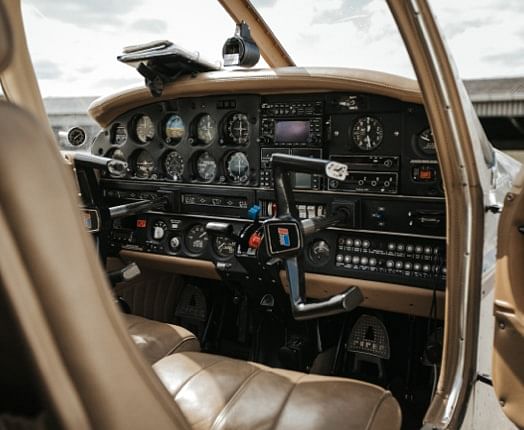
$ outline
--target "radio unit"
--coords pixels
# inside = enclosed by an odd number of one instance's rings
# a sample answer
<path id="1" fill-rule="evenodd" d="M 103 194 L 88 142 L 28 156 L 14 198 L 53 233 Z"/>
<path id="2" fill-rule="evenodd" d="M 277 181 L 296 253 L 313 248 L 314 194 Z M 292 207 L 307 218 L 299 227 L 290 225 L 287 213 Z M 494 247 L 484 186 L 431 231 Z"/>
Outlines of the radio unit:
<path id="1" fill-rule="evenodd" d="M 329 159 L 346 164 L 348 166 L 350 173 L 345 181 L 330 180 L 328 184 L 328 189 L 333 190 L 368 193 L 393 194 L 398 194 L 399 160 L 399 156 L 334 156 Z"/>
<path id="2" fill-rule="evenodd" d="M 292 118 L 263 118 L 261 124 L 261 140 L 263 144 L 275 146 L 320 146 L 322 139 L 322 119 L 313 117 L 304 119 Z"/>
<path id="3" fill-rule="evenodd" d="M 321 116 L 323 113 L 323 102 L 319 101 L 313 101 L 309 102 L 305 101 L 298 102 L 281 102 L 272 103 L 266 102 L 261 104 L 261 112 L 263 117 L 293 117 L 316 116 Z"/>

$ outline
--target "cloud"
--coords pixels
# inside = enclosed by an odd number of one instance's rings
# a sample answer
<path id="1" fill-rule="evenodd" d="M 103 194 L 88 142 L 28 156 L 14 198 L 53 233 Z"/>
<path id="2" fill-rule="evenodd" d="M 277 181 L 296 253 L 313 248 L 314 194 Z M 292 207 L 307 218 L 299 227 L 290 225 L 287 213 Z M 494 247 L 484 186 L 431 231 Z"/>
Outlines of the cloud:
<path id="1" fill-rule="evenodd" d="M 140 19 L 133 22 L 130 27 L 134 30 L 143 31 L 157 34 L 161 33 L 162 34 L 166 34 L 168 26 L 166 22 L 159 19 Z"/>
<path id="2" fill-rule="evenodd" d="M 484 56 L 483 60 L 490 64 L 492 62 L 500 64 L 504 66 L 517 67 L 524 67 L 524 47 L 521 47 L 512 51 L 508 51 L 503 53 L 492 54 Z"/>
<path id="3" fill-rule="evenodd" d="M 143 84 L 144 80 L 137 73 L 136 78 L 105 78 L 100 80 L 96 82 L 96 87 L 105 89 L 106 88 L 119 88 L 131 85 L 137 85 Z"/>
<path id="4" fill-rule="evenodd" d="M 260 8 L 272 7 L 273 6 L 276 4 L 277 0 L 254 0 L 253 3 L 257 9 Z"/>
<path id="5" fill-rule="evenodd" d="M 58 63 L 48 60 L 35 60 L 34 65 L 35 71 L 38 79 L 47 80 L 53 80 L 61 78 L 64 75 Z"/>
<path id="6" fill-rule="evenodd" d="M 364 19 L 364 21 L 368 21 L 370 13 L 367 9 L 369 5 L 369 0 L 343 0 L 338 7 L 320 11 L 318 13 L 314 18 L 314 23 L 325 24 L 329 24 L 348 21 L 351 20 L 359 20 Z M 370 26 L 368 22 L 366 26 Z"/>
<path id="7" fill-rule="evenodd" d="M 123 22 L 120 16 L 123 11 L 128 12 L 141 4 L 141 0 L 76 0 L 60 1 L 38 0 L 24 0 L 25 4 L 34 6 L 44 17 L 47 17 L 68 23 L 74 23 L 84 27 L 97 27 L 112 26 Z"/>

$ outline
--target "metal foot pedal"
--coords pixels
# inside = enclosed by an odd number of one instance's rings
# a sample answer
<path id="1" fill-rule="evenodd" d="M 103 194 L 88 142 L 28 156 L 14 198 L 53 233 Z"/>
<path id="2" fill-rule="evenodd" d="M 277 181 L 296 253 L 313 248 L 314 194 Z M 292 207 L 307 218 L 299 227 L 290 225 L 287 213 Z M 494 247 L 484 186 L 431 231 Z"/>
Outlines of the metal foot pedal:
<path id="1" fill-rule="evenodd" d="M 363 363 L 370 363 L 376 366 L 379 380 L 384 378 L 384 365 L 383 361 L 390 359 L 390 347 L 389 336 L 386 328 L 382 321 L 377 317 L 369 314 L 363 314 L 358 319 L 351 329 L 346 349 L 354 355 L 352 373 L 362 373 Z"/>

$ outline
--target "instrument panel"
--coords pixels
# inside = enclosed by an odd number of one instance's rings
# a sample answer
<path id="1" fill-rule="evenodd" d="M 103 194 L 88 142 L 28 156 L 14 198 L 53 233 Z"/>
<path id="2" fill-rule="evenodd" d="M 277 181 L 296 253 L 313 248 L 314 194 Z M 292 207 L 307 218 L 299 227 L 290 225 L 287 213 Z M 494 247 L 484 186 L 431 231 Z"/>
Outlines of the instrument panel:
<path id="1" fill-rule="evenodd" d="M 169 204 L 162 211 L 115 223 L 110 247 L 115 254 L 122 249 L 229 262 L 232 271 L 243 270 L 234 260 L 234 244 L 226 237 L 210 238 L 203 229 L 206 222 L 222 219 L 232 222 L 237 230 L 247 223 L 247 210 L 255 204 L 261 206 L 261 218 L 271 217 L 275 208 L 270 162 L 272 154 L 281 153 L 335 160 L 347 164 L 351 175 L 343 182 L 305 174 L 294 174 L 292 179 L 300 217 L 307 218 L 329 213 L 338 205 L 349 206 L 355 215 L 349 224 L 330 229 L 308 240 L 304 249 L 306 269 L 311 272 L 376 280 L 429 288 L 445 288 L 445 200 L 432 133 L 422 106 L 376 95 L 330 92 L 326 93 L 261 95 L 247 94 L 180 98 L 146 105 L 123 114 L 98 136 L 93 145 L 92 153 L 128 161 L 129 168 L 125 178 L 104 178 L 102 182 L 107 198 L 115 203 L 168 195 Z"/>

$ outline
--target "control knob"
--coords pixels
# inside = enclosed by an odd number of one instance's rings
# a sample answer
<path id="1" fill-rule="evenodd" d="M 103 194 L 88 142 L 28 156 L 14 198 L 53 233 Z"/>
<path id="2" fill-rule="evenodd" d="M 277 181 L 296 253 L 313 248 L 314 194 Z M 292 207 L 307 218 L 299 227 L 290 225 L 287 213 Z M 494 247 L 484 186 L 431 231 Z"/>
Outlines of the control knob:
<path id="1" fill-rule="evenodd" d="M 152 235 L 154 240 L 158 240 L 158 241 L 163 239 L 168 228 L 166 223 L 162 220 L 158 220 L 153 224 L 152 229 Z"/>
<path id="2" fill-rule="evenodd" d="M 179 237 L 178 236 L 174 236 L 170 239 L 169 244 L 171 250 L 176 252 L 177 251 L 180 249 L 181 241 Z"/>

